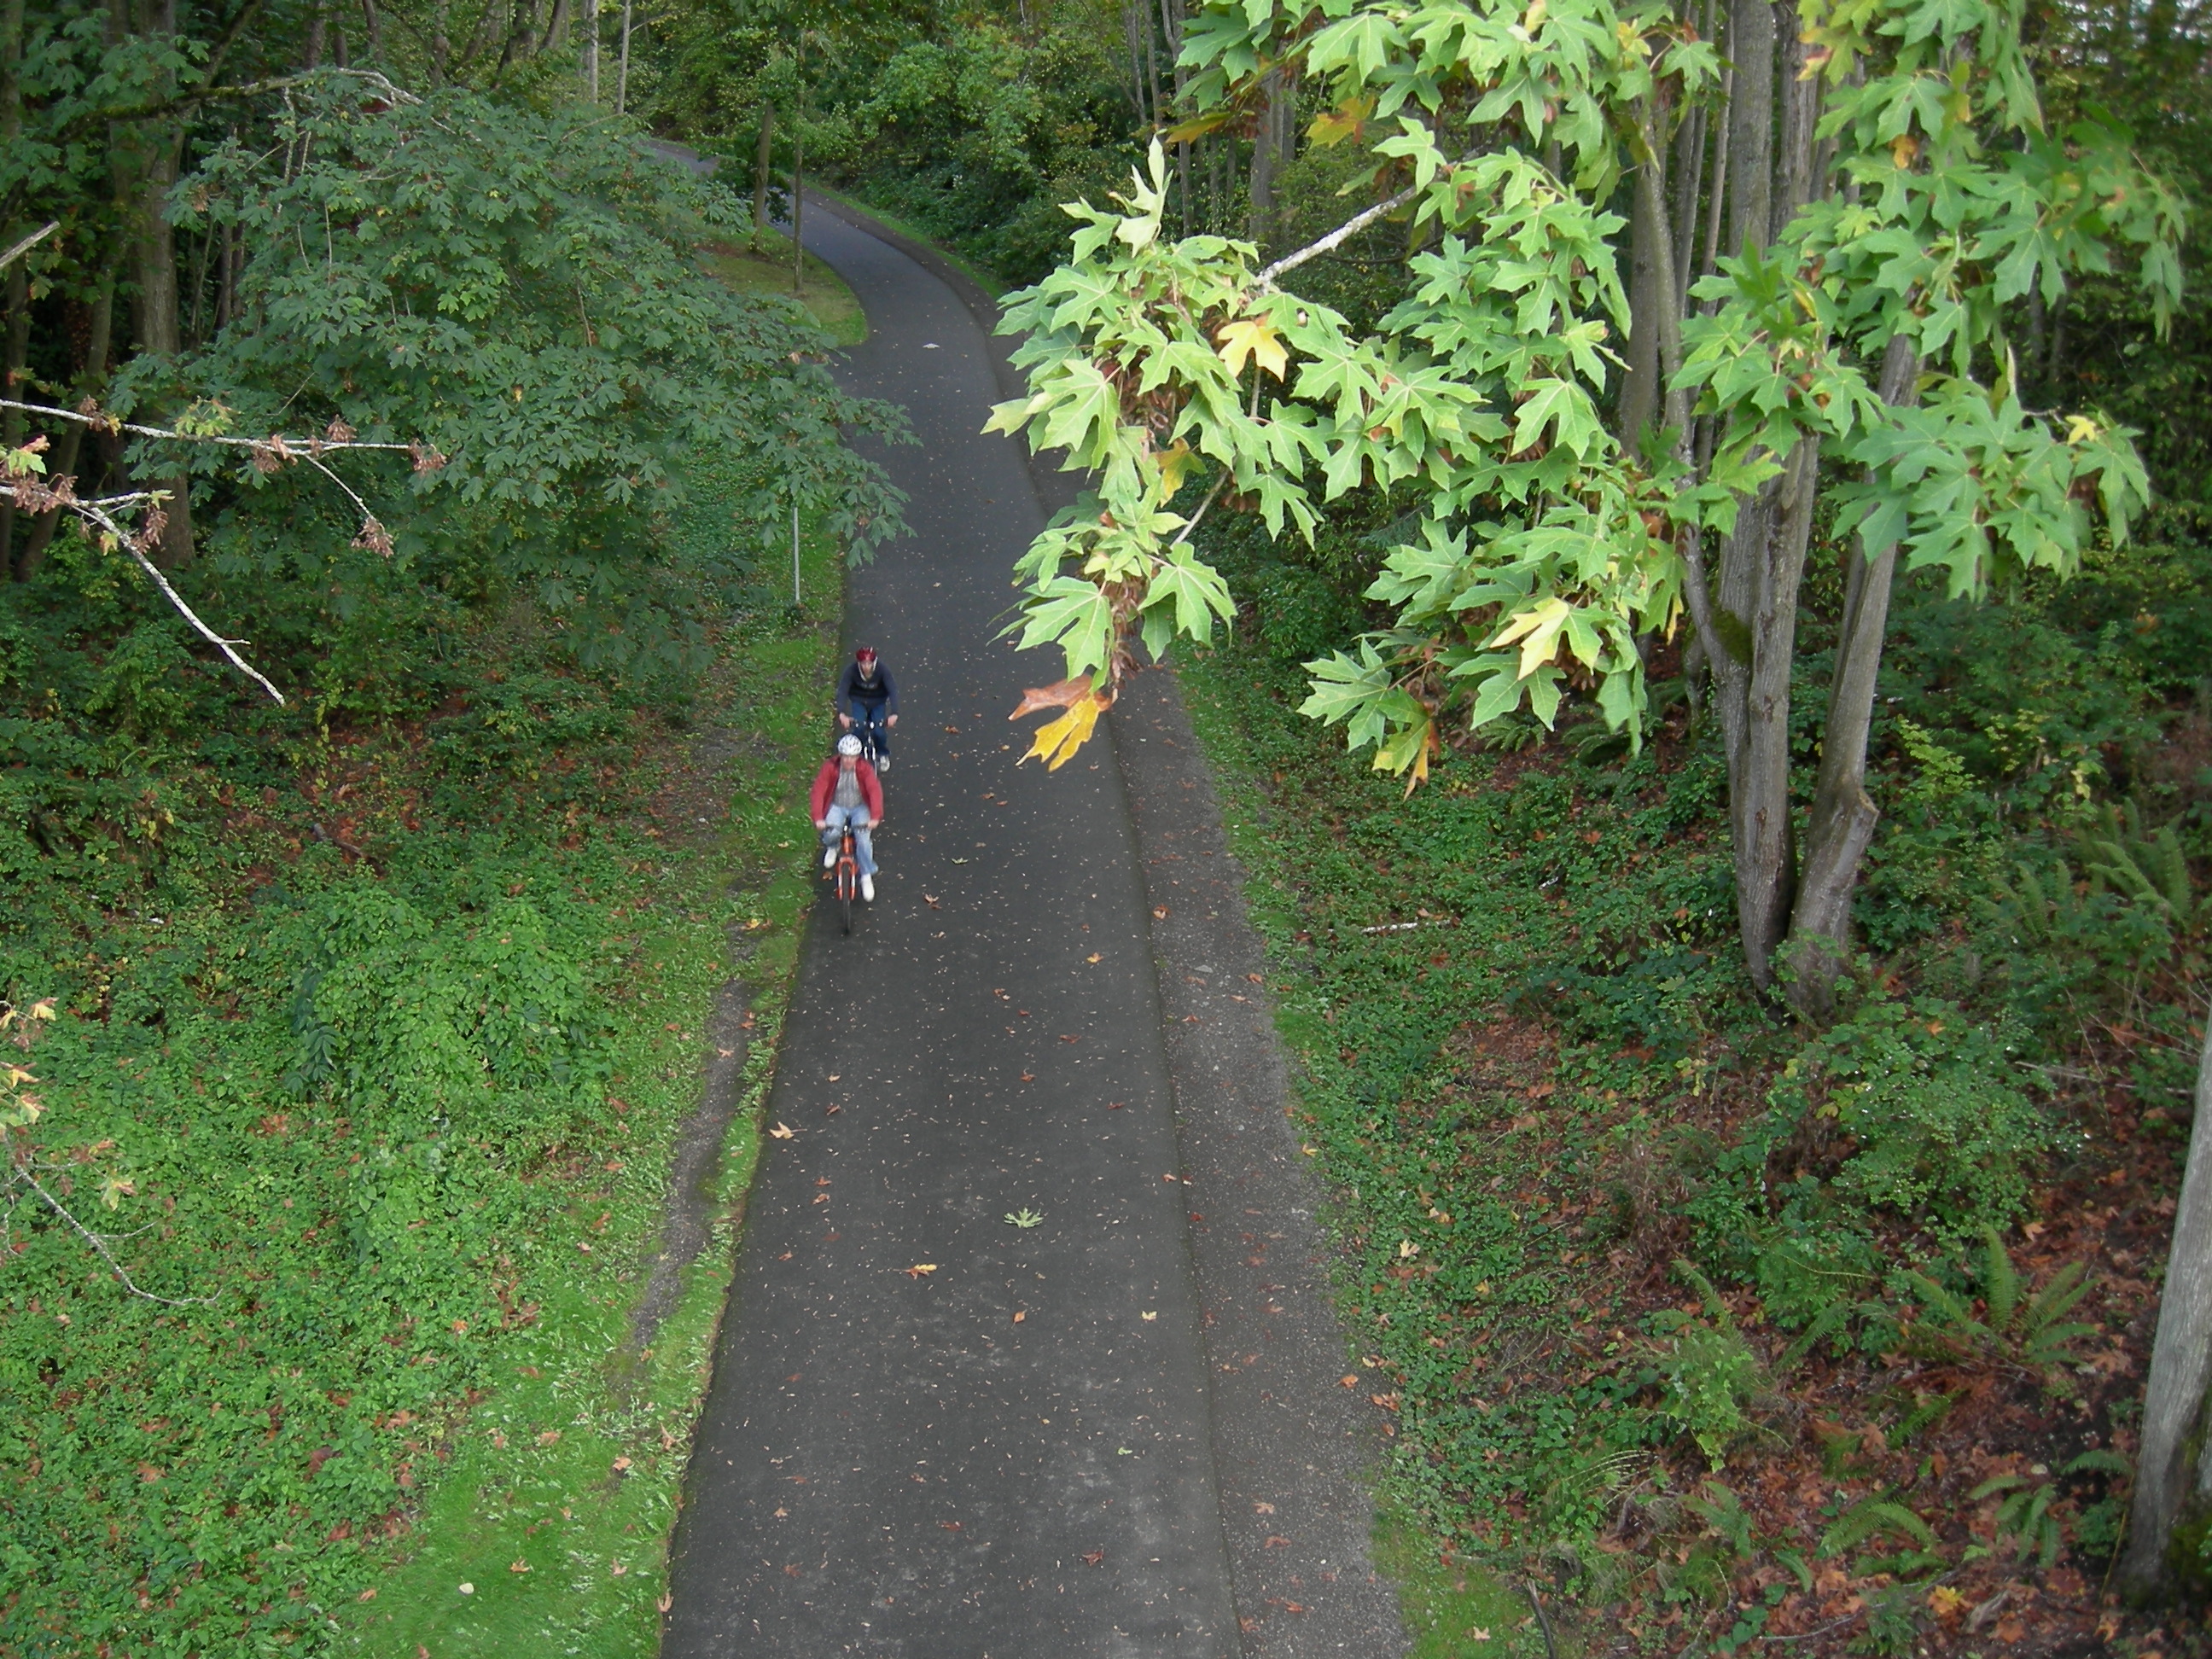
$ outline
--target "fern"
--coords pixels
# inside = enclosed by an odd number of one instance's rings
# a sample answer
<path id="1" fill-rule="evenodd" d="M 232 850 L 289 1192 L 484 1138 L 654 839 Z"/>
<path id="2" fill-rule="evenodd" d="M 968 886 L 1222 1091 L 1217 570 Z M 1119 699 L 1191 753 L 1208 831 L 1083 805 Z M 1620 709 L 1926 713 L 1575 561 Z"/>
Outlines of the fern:
<path id="1" fill-rule="evenodd" d="M 1837 1556 L 1877 1535 L 1888 1534 L 1920 1546 L 1924 1550 L 1934 1550 L 1937 1537 L 1926 1521 L 1903 1505 L 1887 1498 L 1869 1498 L 1841 1514 L 1824 1533 L 1815 1553 L 1820 1559 Z"/>
<path id="2" fill-rule="evenodd" d="M 2042 1288 L 2022 1300 L 2023 1279 L 1994 1229 L 1984 1230 L 1983 1303 L 1985 1317 L 1977 1317 L 1971 1303 L 1923 1272 L 1909 1269 L 1902 1275 L 1924 1308 L 1923 1317 L 1907 1326 L 1906 1346 L 1923 1356 L 1958 1363 L 1972 1361 L 2005 1364 L 2044 1375 L 2046 1387 L 2057 1393 L 2063 1389 L 2063 1366 L 2070 1359 L 2072 1344 L 2099 1328 L 2093 1324 L 2065 1319 L 2091 1288 L 2086 1268 L 2080 1261 L 2064 1263 Z"/>
<path id="3" fill-rule="evenodd" d="M 2212 915 L 2212 905 L 2197 906 L 2185 854 L 2172 824 L 2147 835 L 2138 804 L 2130 799 L 2122 809 L 2106 805 L 2100 826 L 2077 837 L 2086 873 L 2097 890 L 2111 890 L 2132 903 L 2156 909 L 2171 923 L 2189 932 Z"/>
<path id="4" fill-rule="evenodd" d="M 1855 1315 L 1863 1311 L 1862 1305 L 1846 1302 L 1835 1302 L 1820 1310 L 1796 1340 L 1791 1342 L 1778 1360 L 1775 1368 L 1778 1376 L 1789 1374 L 1820 1342 L 1843 1328 Z"/>
<path id="5" fill-rule="evenodd" d="M 1937 1394 L 1918 1400 L 1913 1407 L 1899 1422 L 1889 1437 L 1893 1446 L 1901 1447 L 1948 1414 L 1960 1396 L 1955 1394 Z"/>
<path id="6" fill-rule="evenodd" d="M 2021 1279 L 2000 1237 L 1993 1229 L 1984 1229 L 1985 1255 L 1984 1279 L 1984 1299 L 1990 1327 L 2002 1332 L 2010 1324 L 2018 1304 Z"/>
<path id="7" fill-rule="evenodd" d="M 1698 1292 L 1705 1315 L 1723 1330 L 1734 1331 L 1735 1324 L 1733 1316 L 1711 1280 L 1692 1263 L 1684 1258 L 1678 1257 L 1671 1263 L 1676 1273 Z"/>
<path id="8" fill-rule="evenodd" d="M 2063 1528 L 2052 1506 L 2057 1492 L 2048 1483 L 2032 1483 L 2018 1474 L 2001 1474 L 1974 1487 L 1969 1497 L 1976 1502 L 2002 1494 L 1995 1517 L 1996 1535 L 2000 1543 L 2010 1539 L 2016 1565 L 2034 1555 L 2041 1570 L 2048 1572 L 2056 1564 L 2063 1547 Z"/>
<path id="9" fill-rule="evenodd" d="M 1738 1558 L 1749 1558 L 1758 1552 L 1752 1519 L 1743 1509 L 1737 1495 L 1719 1479 L 1708 1479 L 1697 1494 L 1686 1497 L 1686 1506 L 1729 1543 Z"/>

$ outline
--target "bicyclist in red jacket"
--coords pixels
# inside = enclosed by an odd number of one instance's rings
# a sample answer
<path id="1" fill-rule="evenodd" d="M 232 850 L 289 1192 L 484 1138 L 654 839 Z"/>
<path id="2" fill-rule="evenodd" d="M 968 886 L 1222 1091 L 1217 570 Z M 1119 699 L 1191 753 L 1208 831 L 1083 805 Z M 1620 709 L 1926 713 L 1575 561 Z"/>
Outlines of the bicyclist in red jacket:
<path id="1" fill-rule="evenodd" d="M 843 830 L 848 824 L 854 832 L 862 899 L 873 902 L 876 868 L 872 848 L 872 829 L 883 822 L 884 809 L 882 789 L 875 768 L 861 757 L 861 740 L 849 732 L 837 740 L 836 753 L 824 762 L 814 781 L 811 798 L 812 817 L 824 845 L 823 869 L 835 867 Z"/>

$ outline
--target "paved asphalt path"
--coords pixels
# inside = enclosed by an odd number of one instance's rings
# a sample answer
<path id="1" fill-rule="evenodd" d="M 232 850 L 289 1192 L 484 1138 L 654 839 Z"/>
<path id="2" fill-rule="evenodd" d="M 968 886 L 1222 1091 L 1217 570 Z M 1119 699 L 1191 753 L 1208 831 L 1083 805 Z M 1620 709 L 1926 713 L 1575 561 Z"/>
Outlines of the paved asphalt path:
<path id="1" fill-rule="evenodd" d="M 877 900 L 849 939 L 820 911 L 807 941 L 768 1115 L 797 1133 L 765 1143 L 677 1542 L 664 1654 L 1002 1659 L 1030 1655 L 1231 1655 L 1239 1647 L 1212 1454 L 1200 1320 L 1145 898 L 1120 769 L 1099 741 L 1055 775 L 1016 763 L 1030 727 L 1006 720 L 1024 684 L 1052 672 L 1042 653 L 1022 660 L 994 636 L 1013 559 L 1042 523 L 1020 451 L 977 431 L 997 394 L 986 342 L 967 307 L 907 256 L 846 223 L 810 219 L 808 242 L 847 278 L 871 316 L 872 337 L 846 359 L 849 386 L 903 404 L 922 444 L 883 453 L 916 531 L 854 580 L 848 611 L 853 637 L 878 647 L 902 690 Z"/>

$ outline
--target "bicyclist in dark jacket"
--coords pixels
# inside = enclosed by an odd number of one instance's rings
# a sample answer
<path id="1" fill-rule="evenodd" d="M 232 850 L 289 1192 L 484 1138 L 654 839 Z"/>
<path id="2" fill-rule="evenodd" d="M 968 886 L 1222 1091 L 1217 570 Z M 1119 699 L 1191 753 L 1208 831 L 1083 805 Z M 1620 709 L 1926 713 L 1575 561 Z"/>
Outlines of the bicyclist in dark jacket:
<path id="1" fill-rule="evenodd" d="M 836 704 L 840 729 L 857 731 L 873 744 L 879 771 L 890 770 L 889 730 L 898 723 L 898 698 L 895 681 L 872 647 L 861 646 L 844 670 L 837 688 Z"/>

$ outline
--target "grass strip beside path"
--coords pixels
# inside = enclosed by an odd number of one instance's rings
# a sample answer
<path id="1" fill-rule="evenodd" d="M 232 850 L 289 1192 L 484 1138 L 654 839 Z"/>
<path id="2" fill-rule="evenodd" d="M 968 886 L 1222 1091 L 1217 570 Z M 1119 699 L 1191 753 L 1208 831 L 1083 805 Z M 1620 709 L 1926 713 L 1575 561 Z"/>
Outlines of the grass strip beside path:
<path id="1" fill-rule="evenodd" d="M 488 1392 L 453 1437 L 453 1457 L 401 1559 L 350 1620 L 349 1650 L 401 1659 L 507 1656 L 544 1644 L 605 1659 L 657 1650 L 667 1540 L 733 1262 L 736 1221 L 759 1148 L 758 1110 L 772 1076 L 799 940 L 813 898 L 811 847 L 803 810 L 827 704 L 843 588 L 842 563 L 817 535 L 805 547 L 805 611 L 754 628 L 726 645 L 699 713 L 702 746 L 720 762 L 711 775 L 663 775 L 652 828 L 656 853 L 639 866 L 627 962 L 613 993 L 617 1031 L 608 1095 L 615 1158 L 579 1146 L 571 1166 L 540 1177 L 570 1183 L 556 1225 L 536 1239 L 525 1292 L 540 1305 L 532 1328 L 502 1350 Z M 714 1240 L 687 1273 L 675 1307 L 641 1353 L 629 1347 L 630 1317 L 659 1242 L 671 1155 L 683 1120 L 700 1103 L 702 1046 L 717 989 L 734 972 L 748 988 L 751 1025 L 739 1100 L 715 1182 Z"/>
<path id="2" fill-rule="evenodd" d="M 803 293 L 793 295 L 792 245 L 788 234 L 768 227 L 761 228 L 757 252 L 746 241 L 712 243 L 700 251 L 705 270 L 734 289 L 745 294 L 771 295 L 798 301 L 840 347 L 860 344 L 867 336 L 866 318 L 855 295 L 832 268 L 811 252 L 805 257 Z"/>

